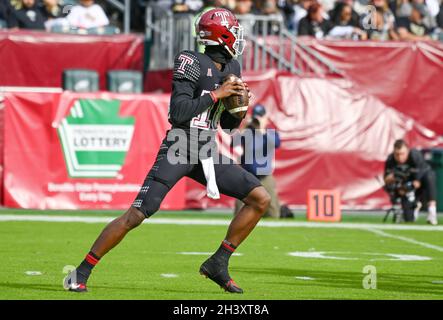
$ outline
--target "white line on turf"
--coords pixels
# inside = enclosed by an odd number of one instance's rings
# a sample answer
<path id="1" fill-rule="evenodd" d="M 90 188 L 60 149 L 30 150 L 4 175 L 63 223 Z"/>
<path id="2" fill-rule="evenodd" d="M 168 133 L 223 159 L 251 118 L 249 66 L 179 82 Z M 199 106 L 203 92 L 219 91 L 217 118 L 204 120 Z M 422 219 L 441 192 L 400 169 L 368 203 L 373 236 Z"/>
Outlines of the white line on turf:
<path id="1" fill-rule="evenodd" d="M 296 276 L 295 279 L 300 280 L 315 280 L 314 278 L 305 276 Z"/>
<path id="2" fill-rule="evenodd" d="M 408 225 L 373 224 L 365 223 L 337 223 L 315 222 L 276 221 L 260 221 L 258 225 L 262 227 L 293 227 L 316 228 L 360 229 L 398 230 L 433 231 L 443 231 L 443 226 Z M 60 216 L 50 215 L 24 215 L 0 214 L 0 222 L 5 221 L 24 221 L 47 222 L 70 222 L 93 223 L 106 223 L 112 221 L 115 217 Z M 229 225 L 230 220 L 222 219 L 168 218 L 157 218 L 153 217 L 144 221 L 144 223 L 155 224 L 184 225 L 224 226 Z"/>
<path id="3" fill-rule="evenodd" d="M 176 278 L 179 276 L 176 274 L 161 274 L 162 277 L 167 278 Z"/>
<path id="4" fill-rule="evenodd" d="M 329 259 L 334 260 L 357 260 L 380 261 L 428 261 L 433 259 L 425 256 L 411 255 L 402 254 L 386 253 L 364 252 L 360 252 L 356 253 L 354 252 L 332 251 L 311 251 L 303 252 L 298 251 L 294 252 L 289 252 L 288 255 L 301 258 Z M 375 258 L 370 258 L 371 255 Z M 349 255 L 355 255 L 352 257 Z M 359 257 L 355 257 L 356 254 Z"/>
<path id="5" fill-rule="evenodd" d="M 177 252 L 177 254 L 186 255 L 204 255 L 202 256 L 211 255 L 214 253 L 212 252 Z M 244 254 L 235 252 L 231 254 L 234 256 L 241 256 Z"/>
<path id="6" fill-rule="evenodd" d="M 380 230 L 378 230 L 374 228 L 368 228 L 367 231 L 369 231 L 381 236 L 395 239 L 400 240 L 414 244 L 419 245 L 426 248 L 436 250 L 440 252 L 443 252 L 443 247 L 442 247 L 424 242 L 415 240 L 415 239 L 407 237 L 395 235 L 390 234 Z"/>

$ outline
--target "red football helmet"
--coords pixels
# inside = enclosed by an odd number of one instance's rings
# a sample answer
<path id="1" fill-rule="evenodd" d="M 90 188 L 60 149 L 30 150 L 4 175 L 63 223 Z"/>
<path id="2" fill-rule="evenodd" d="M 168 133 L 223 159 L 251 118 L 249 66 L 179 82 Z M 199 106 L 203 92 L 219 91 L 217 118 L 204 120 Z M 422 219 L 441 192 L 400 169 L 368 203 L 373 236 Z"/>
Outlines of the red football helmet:
<path id="1" fill-rule="evenodd" d="M 216 8 L 203 13 L 196 22 L 196 27 L 197 41 L 202 44 L 208 46 L 222 45 L 234 58 L 243 53 L 245 45 L 245 41 L 243 38 L 243 29 L 238 22 L 237 18 L 228 9 Z"/>

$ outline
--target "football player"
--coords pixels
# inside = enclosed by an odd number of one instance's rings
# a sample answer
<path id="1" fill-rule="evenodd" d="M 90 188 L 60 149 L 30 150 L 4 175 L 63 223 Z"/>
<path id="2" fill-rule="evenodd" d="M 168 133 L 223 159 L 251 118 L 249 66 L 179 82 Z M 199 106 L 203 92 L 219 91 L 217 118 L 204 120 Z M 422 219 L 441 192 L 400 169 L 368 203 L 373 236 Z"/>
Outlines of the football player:
<path id="1" fill-rule="evenodd" d="M 174 130 L 178 130 L 186 135 L 189 140 L 197 139 L 197 150 L 190 149 L 186 150 L 186 160 L 194 153 L 198 154 L 204 144 L 194 135 L 204 132 L 214 139 L 219 122 L 223 129 L 237 128 L 241 121 L 224 109 L 221 99 L 234 95 L 242 95 L 244 89 L 249 90 L 245 83 L 228 80 L 223 81 L 227 75 L 233 74 L 241 78 L 239 62 L 235 59 L 244 49 L 243 31 L 236 18 L 229 10 L 217 8 L 203 13 L 196 23 L 197 40 L 205 46 L 205 53 L 182 51 L 175 57 L 172 90 L 169 112 L 169 120 L 171 127 L 161 145 L 155 162 L 146 177 L 138 195 L 132 205 L 124 214 L 108 224 L 96 240 L 91 249 L 79 266 L 64 279 L 65 289 L 78 292 L 88 291 L 86 285 L 92 270 L 102 257 L 120 242 L 128 232 L 139 225 L 158 210 L 163 199 L 172 187 L 182 178 L 187 176 L 206 186 L 208 178 L 202 165 L 202 159 L 198 158 L 197 163 L 171 163 L 168 151 L 174 143 L 170 137 Z M 219 248 L 200 267 L 200 273 L 210 279 L 229 292 L 242 294 L 243 290 L 230 277 L 228 267 L 230 256 L 252 231 L 269 206 L 270 197 L 256 177 L 231 161 L 221 161 L 212 165 L 218 192 L 242 200 L 244 205 L 231 222 L 226 235 Z"/>

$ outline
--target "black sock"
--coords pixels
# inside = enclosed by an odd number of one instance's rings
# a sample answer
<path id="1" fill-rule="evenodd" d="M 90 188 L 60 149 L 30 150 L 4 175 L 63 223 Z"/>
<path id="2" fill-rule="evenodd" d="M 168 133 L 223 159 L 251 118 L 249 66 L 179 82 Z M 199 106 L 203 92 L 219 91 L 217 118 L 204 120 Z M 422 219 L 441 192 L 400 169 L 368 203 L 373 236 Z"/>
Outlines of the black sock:
<path id="1" fill-rule="evenodd" d="M 80 265 L 78 266 L 77 271 L 77 283 L 82 283 L 86 284 L 87 281 L 90 275 L 92 270 L 97 263 L 99 262 L 100 258 L 91 251 L 90 251 Z"/>
<path id="2" fill-rule="evenodd" d="M 212 257 L 213 257 L 217 260 L 223 263 L 228 263 L 230 257 L 237 247 L 228 241 L 227 240 L 223 240 L 223 241 L 218 249 L 213 255 Z"/>

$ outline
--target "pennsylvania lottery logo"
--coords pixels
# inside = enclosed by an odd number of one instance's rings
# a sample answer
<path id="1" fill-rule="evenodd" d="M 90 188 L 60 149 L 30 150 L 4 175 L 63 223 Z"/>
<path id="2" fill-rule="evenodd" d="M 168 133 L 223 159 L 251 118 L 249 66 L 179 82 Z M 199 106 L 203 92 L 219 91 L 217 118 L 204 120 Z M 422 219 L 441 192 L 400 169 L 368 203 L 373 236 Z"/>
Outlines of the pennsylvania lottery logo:
<path id="1" fill-rule="evenodd" d="M 120 101 L 116 100 L 86 99 L 81 99 L 76 101 L 71 108 L 68 116 L 61 121 L 58 131 L 69 175 L 72 177 L 106 177 L 111 178 L 116 177 L 124 162 L 131 143 L 134 129 L 134 117 L 119 117 Z"/>

